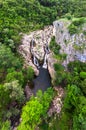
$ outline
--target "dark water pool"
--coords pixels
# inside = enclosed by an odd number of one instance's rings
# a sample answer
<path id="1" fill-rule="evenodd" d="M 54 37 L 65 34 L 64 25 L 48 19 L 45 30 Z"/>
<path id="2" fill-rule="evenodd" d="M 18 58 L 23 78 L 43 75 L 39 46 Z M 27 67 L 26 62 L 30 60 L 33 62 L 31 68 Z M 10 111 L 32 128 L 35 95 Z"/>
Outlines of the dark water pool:
<path id="1" fill-rule="evenodd" d="M 48 69 L 45 69 L 41 67 L 39 69 L 39 74 L 33 81 L 34 86 L 32 90 L 32 91 L 35 95 L 38 90 L 42 90 L 43 92 L 47 90 L 47 87 L 48 89 L 51 85 L 51 80 Z"/>

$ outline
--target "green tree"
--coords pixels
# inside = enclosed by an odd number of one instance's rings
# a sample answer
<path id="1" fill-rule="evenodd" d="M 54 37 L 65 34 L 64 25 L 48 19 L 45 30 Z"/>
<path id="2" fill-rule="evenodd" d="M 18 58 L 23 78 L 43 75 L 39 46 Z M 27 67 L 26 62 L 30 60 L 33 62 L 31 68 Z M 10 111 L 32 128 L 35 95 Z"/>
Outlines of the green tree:
<path id="1" fill-rule="evenodd" d="M 19 85 L 18 80 L 14 80 L 16 81 L 13 81 L 9 83 L 5 83 L 4 85 L 0 85 L 0 111 L 1 109 L 0 114 L 0 120 L 3 121 L 10 118 L 12 115 L 16 115 L 20 113 L 19 112 L 18 108 L 16 108 L 16 106 L 12 104 L 17 104 L 17 107 L 21 107 L 20 106 L 24 103 L 25 99 L 24 93 L 22 87 Z"/>
<path id="2" fill-rule="evenodd" d="M 10 102 L 17 101 L 20 103 L 22 103 L 24 100 L 24 93 L 22 87 L 19 85 L 18 80 L 14 80 L 14 81 L 7 83 L 6 82 L 3 86 L 4 91 L 9 93 Z"/>
<path id="3" fill-rule="evenodd" d="M 28 102 L 27 103 L 23 108 L 21 117 L 22 119 L 22 121 L 18 128 L 18 130 L 34 130 L 36 127 L 41 121 L 41 115 L 43 112 L 43 108 L 42 104 L 40 104 L 38 100 L 35 98 L 35 99 Z"/>
<path id="4" fill-rule="evenodd" d="M 12 130 L 10 124 L 10 122 L 8 120 L 4 122 L 0 122 L 0 129 L 3 130 Z"/>
<path id="5" fill-rule="evenodd" d="M 78 97 L 81 93 L 80 88 L 79 88 L 75 85 L 70 85 L 72 86 L 68 85 L 66 95 L 64 102 L 64 108 L 71 110 L 73 110 L 71 109 L 76 107 L 78 103 L 78 98 L 80 97 Z"/>
<path id="6" fill-rule="evenodd" d="M 18 80 L 20 85 L 23 85 L 24 81 L 24 77 L 22 71 L 19 72 L 14 70 L 13 68 L 11 72 L 11 69 L 9 69 L 10 73 L 9 71 L 8 74 L 6 76 L 6 80 L 4 81 L 9 82 L 11 82 L 17 80 Z"/>
<path id="7" fill-rule="evenodd" d="M 16 69 L 21 69 L 22 67 L 22 60 L 16 57 L 12 52 L 10 48 L 4 45 L 0 45 L 0 73 L 1 71 L 0 76 L 1 79 L 5 78 L 6 72 L 7 74 L 7 69 L 13 67 Z M 0 81 L 1 81 L 1 80 L 0 79 Z"/>
<path id="8" fill-rule="evenodd" d="M 55 40 L 55 37 L 52 37 L 50 44 L 50 46 L 49 46 L 51 50 L 52 50 L 55 55 L 58 55 L 59 53 L 60 47 L 61 49 L 60 45 L 57 44 Z"/>
<path id="9" fill-rule="evenodd" d="M 60 64 L 56 64 L 58 63 L 54 64 L 55 74 L 55 78 L 54 83 L 55 85 L 59 85 L 62 84 L 60 85 L 65 85 L 66 81 L 67 74 L 66 73 L 64 70 L 64 67 Z M 64 83 L 65 84 L 63 84 L 63 83 Z"/>
<path id="10" fill-rule="evenodd" d="M 22 120 L 19 126 L 18 125 L 18 130 L 24 130 L 22 129 L 27 130 L 34 130 L 37 126 L 38 125 L 39 125 L 44 117 L 44 120 L 47 114 L 47 111 L 49 107 L 51 101 L 54 95 L 53 89 L 51 88 L 49 88 L 46 92 L 45 91 L 43 95 L 41 91 L 39 91 L 38 90 L 37 95 L 35 98 L 34 96 L 29 100 L 31 101 L 28 101 L 24 107 L 23 107 L 21 116 Z"/>
<path id="11" fill-rule="evenodd" d="M 84 94 L 86 95 L 86 79 L 85 79 L 81 81 L 80 86 L 81 89 Z"/>
<path id="12" fill-rule="evenodd" d="M 27 82 L 32 82 L 32 81 L 34 77 L 34 71 L 32 67 L 30 65 L 29 67 L 22 70 L 24 75 L 25 80 L 24 78 L 25 82 L 29 81 Z"/>
<path id="13" fill-rule="evenodd" d="M 80 96 L 79 99 L 79 103 L 77 104 L 76 109 L 73 116 L 73 129 L 76 130 L 82 130 L 80 129 L 85 130 L 86 128 L 86 97 L 82 96 Z"/>
<path id="14" fill-rule="evenodd" d="M 86 79 L 86 72 L 80 72 L 80 76 L 82 79 Z"/>

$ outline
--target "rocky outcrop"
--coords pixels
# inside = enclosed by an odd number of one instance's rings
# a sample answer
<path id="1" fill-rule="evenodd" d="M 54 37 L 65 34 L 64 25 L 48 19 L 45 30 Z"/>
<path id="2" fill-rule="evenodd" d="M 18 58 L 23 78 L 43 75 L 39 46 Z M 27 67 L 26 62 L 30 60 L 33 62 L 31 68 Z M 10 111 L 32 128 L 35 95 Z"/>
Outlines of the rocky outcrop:
<path id="1" fill-rule="evenodd" d="M 26 98 L 28 101 L 33 94 L 29 86 L 28 87 L 28 83 L 25 87 L 25 91 L 24 89 L 25 92 Z"/>
<path id="2" fill-rule="evenodd" d="M 62 99 L 64 95 L 64 89 L 61 87 L 54 87 L 54 88 L 57 93 L 57 94 L 53 100 L 50 108 L 48 112 L 48 115 L 51 116 L 55 113 L 57 113 L 59 115 L 61 111 L 62 107 Z"/>
<path id="3" fill-rule="evenodd" d="M 68 27 L 71 23 L 70 21 L 66 20 L 62 19 L 64 20 L 60 20 L 56 21 L 53 23 L 54 27 L 53 31 L 54 33 L 57 44 L 59 44 L 61 47 L 60 52 L 61 54 L 66 53 L 67 55 L 66 59 L 64 60 L 62 64 L 65 66 L 71 61 L 75 61 L 73 60 L 77 59 L 83 62 L 86 62 L 86 37 L 83 33 L 84 30 L 86 30 L 86 24 L 83 25 L 82 30 L 79 34 L 76 34 L 70 35 L 68 28 Z"/>
<path id="4" fill-rule="evenodd" d="M 19 48 L 19 52 L 21 53 L 25 60 L 25 65 L 28 66 L 28 65 L 32 66 L 34 70 L 36 75 L 40 74 L 36 66 L 33 64 L 32 59 L 31 53 L 30 50 L 31 43 L 33 43 L 32 51 L 31 49 L 33 55 L 41 62 L 43 61 L 45 53 L 44 50 L 45 52 L 44 48 L 45 44 L 49 45 L 52 36 L 55 36 L 56 43 L 60 45 L 61 46 L 60 53 L 63 54 L 65 53 L 67 55 L 66 59 L 62 61 L 62 63 L 64 66 L 68 66 L 67 65 L 70 61 L 74 61 L 75 59 L 82 60 L 80 61 L 85 62 L 86 60 L 86 35 L 82 34 L 84 33 L 82 32 L 86 30 L 86 25 L 83 25 L 82 31 L 78 34 L 70 35 L 68 28 L 68 27 L 71 23 L 71 21 L 60 19 L 62 20 L 60 20 L 53 22 L 53 26 L 48 26 L 46 27 L 42 30 L 35 31 L 27 35 L 25 34 L 23 35 L 22 44 Z M 47 55 L 48 69 L 52 79 L 54 79 L 55 73 L 53 66 L 54 63 L 58 61 L 53 57 L 53 52 L 51 52 Z M 80 47 L 80 48 L 84 47 L 82 48 L 84 49 L 76 49 Z"/>
<path id="5" fill-rule="evenodd" d="M 53 37 L 53 26 L 48 26 L 46 27 L 42 30 L 36 31 L 33 32 L 28 35 L 24 34 L 23 37 L 22 41 L 22 45 L 19 46 L 19 52 L 21 53 L 25 60 L 25 66 L 29 66 L 28 65 L 32 66 L 34 70 L 36 75 L 40 74 L 39 73 L 38 70 L 34 64 L 33 65 L 30 49 L 31 44 L 33 41 L 33 44 L 34 48 L 33 46 L 31 52 L 32 50 L 32 52 L 41 63 L 44 59 L 45 52 L 44 47 L 46 43 L 48 46 L 51 40 L 52 35 Z M 54 71 L 53 65 L 55 61 L 55 58 L 54 60 L 52 52 L 50 52 L 47 57 L 48 64 L 48 68 L 51 76 L 53 78 L 55 72 Z"/>
<path id="6" fill-rule="evenodd" d="M 46 43 L 49 46 L 52 36 L 55 36 L 56 43 L 60 45 L 61 46 L 60 53 L 61 54 L 67 54 L 67 56 L 65 60 L 62 60 L 62 64 L 66 67 L 69 62 L 74 60 L 77 59 L 83 62 L 86 62 L 86 35 L 83 34 L 83 31 L 86 31 L 86 25 L 83 25 L 82 31 L 78 34 L 70 35 L 68 28 L 68 27 L 71 23 L 71 21 L 65 20 L 58 20 L 53 23 L 53 26 L 48 26 L 42 30 L 36 31 L 33 32 L 27 35 L 25 33 L 23 36 L 22 43 L 19 47 L 19 52 L 21 53 L 25 60 L 25 66 L 32 66 L 34 70 L 36 75 L 40 74 L 39 73 L 39 71 L 35 65 L 33 64 L 32 59 L 32 54 L 36 57 L 38 61 L 42 62 L 44 59 L 45 51 L 44 47 Z M 64 90 L 60 87 L 61 88 L 56 87 L 55 90 L 57 91 L 57 95 L 52 102 L 52 104 L 48 112 L 48 115 L 51 116 L 52 116 L 53 113 L 58 113 L 58 115 L 60 114 L 62 106 L 62 99 L 64 95 Z M 47 56 L 47 60 L 48 68 L 50 75 L 53 81 L 54 77 L 55 79 L 55 75 L 54 66 L 53 68 L 54 63 L 58 62 L 57 59 L 54 58 L 53 52 L 50 51 L 49 55 L 48 53 Z M 31 92 L 28 87 L 27 85 L 25 89 L 26 93 L 27 99 L 31 96 Z M 76 46 L 80 46 L 80 48 L 84 47 L 82 48 L 84 49 L 75 49 L 78 47 Z M 31 45 L 32 42 L 32 49 L 30 49 Z M 44 68 L 46 65 L 47 64 L 44 64 Z M 45 56 L 45 60 L 46 62 L 46 58 Z"/>

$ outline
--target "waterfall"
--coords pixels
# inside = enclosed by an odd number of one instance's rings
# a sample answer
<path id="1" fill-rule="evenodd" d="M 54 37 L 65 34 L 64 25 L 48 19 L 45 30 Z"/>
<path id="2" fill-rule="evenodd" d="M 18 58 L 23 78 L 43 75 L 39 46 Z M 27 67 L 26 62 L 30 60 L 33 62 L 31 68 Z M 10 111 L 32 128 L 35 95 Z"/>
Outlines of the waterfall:
<path id="1" fill-rule="evenodd" d="M 50 52 L 47 42 L 44 47 L 45 54 L 44 57 L 44 62 L 42 66 L 42 68 L 43 68 L 47 69 L 47 65 L 48 67 L 47 62 L 48 55 Z M 40 67 L 39 64 L 38 60 L 34 54 L 33 50 L 34 44 L 34 39 L 32 37 L 31 46 L 30 50 L 33 58 L 33 62 L 35 66 L 39 68 Z"/>
<path id="2" fill-rule="evenodd" d="M 35 47 L 34 46 L 34 41 L 32 37 L 31 48 Z"/>
<path id="3" fill-rule="evenodd" d="M 44 47 L 44 49 L 45 53 L 49 54 L 50 52 L 47 42 Z"/>
<path id="4" fill-rule="evenodd" d="M 44 62 L 42 67 L 46 69 L 47 69 L 47 52 L 44 57 Z"/>
<path id="5" fill-rule="evenodd" d="M 47 61 L 48 55 L 50 52 L 47 42 L 44 47 L 45 54 L 44 58 L 44 62 L 42 67 L 46 69 L 47 69 Z"/>
<path id="6" fill-rule="evenodd" d="M 39 67 L 39 64 L 37 59 L 34 55 L 33 57 L 33 61 L 34 65 L 37 65 L 35 66 Z"/>

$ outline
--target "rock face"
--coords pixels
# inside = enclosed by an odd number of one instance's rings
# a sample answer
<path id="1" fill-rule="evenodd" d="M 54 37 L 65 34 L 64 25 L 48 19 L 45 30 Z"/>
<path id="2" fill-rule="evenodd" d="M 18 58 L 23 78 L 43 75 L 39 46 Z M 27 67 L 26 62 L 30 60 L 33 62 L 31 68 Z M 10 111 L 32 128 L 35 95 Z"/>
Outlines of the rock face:
<path id="1" fill-rule="evenodd" d="M 86 32 L 86 24 L 83 25 L 82 31 L 78 34 L 70 35 L 69 30 L 68 32 L 68 27 L 71 23 L 71 22 L 67 20 L 63 21 L 65 20 L 58 20 L 60 21 L 56 21 L 53 23 L 54 27 L 53 31 L 54 33 L 57 44 L 59 44 L 61 47 L 60 52 L 61 54 L 66 53 L 67 55 L 66 60 L 63 61 L 63 65 L 65 66 L 71 61 L 75 61 L 73 60 L 77 59 L 83 62 L 86 62 L 86 35 L 83 34 L 84 29 Z"/>
<path id="2" fill-rule="evenodd" d="M 33 64 L 31 56 L 30 48 L 32 41 L 33 43 L 33 47 L 32 52 L 41 63 L 43 61 L 45 52 L 44 49 L 45 44 L 49 45 L 49 44 L 51 40 L 52 35 L 53 37 L 53 26 L 46 26 L 48 27 L 44 28 L 44 30 L 35 31 L 31 33 L 28 35 L 25 34 L 23 37 L 22 41 L 22 45 L 20 45 L 19 50 L 20 54 L 21 53 L 25 60 L 25 64 L 28 65 L 32 66 L 34 70 L 36 75 L 40 74 L 39 73 L 38 70 L 34 64 Z M 51 77 L 55 74 L 54 73 L 53 64 L 55 60 L 52 58 L 52 53 L 53 52 L 49 53 L 47 57 L 48 61 L 48 66 Z"/>
<path id="3" fill-rule="evenodd" d="M 52 102 L 51 106 L 48 112 L 48 115 L 51 116 L 54 114 L 52 113 L 57 113 L 59 115 L 61 111 L 62 107 L 62 99 L 64 95 L 64 89 L 61 87 L 54 87 L 55 91 L 56 89 L 57 95 L 57 97 L 56 95 Z"/>
<path id="4" fill-rule="evenodd" d="M 74 60 L 77 59 L 83 62 L 86 62 L 86 35 L 83 34 L 83 31 L 86 31 L 86 25 L 83 25 L 82 31 L 78 34 L 75 34 L 71 36 L 68 30 L 68 26 L 72 23 L 70 21 L 66 20 L 58 20 L 53 23 L 53 26 L 48 26 L 42 30 L 36 31 L 33 32 L 27 35 L 23 35 L 22 43 L 23 44 L 19 46 L 19 52 L 21 53 L 25 60 L 25 66 L 32 66 L 34 70 L 36 75 L 40 74 L 39 73 L 39 71 L 35 65 L 33 64 L 32 59 L 31 53 L 34 54 L 38 61 L 39 60 L 41 63 L 44 59 L 45 52 L 44 48 L 45 44 L 49 45 L 50 42 L 52 37 L 55 36 L 56 43 L 60 45 L 61 46 L 60 53 L 62 54 L 66 53 L 67 55 L 66 59 L 62 61 L 62 64 L 66 67 L 69 62 Z M 59 87 L 55 88 L 58 93 L 58 94 L 52 102 L 52 105 L 48 112 L 48 113 L 50 116 L 54 113 L 58 113 L 58 116 L 60 112 L 62 107 L 62 100 L 61 100 L 64 94 L 64 90 L 61 88 L 57 88 Z M 47 56 L 47 60 L 48 68 L 50 75 L 53 81 L 55 75 L 54 66 L 53 68 L 54 63 L 58 62 L 57 59 L 54 58 L 53 53 L 54 52 L 50 52 Z M 26 94 L 28 99 L 31 94 L 28 88 L 28 86 L 26 86 Z M 32 44 L 32 50 L 30 50 L 31 46 L 31 42 Z M 76 48 L 80 48 L 81 49 L 76 49 Z"/>
<path id="5" fill-rule="evenodd" d="M 61 62 L 65 67 L 71 61 L 75 61 L 73 60 L 77 59 L 83 62 L 86 62 L 86 35 L 83 34 L 83 31 L 86 31 L 86 24 L 84 25 L 83 26 L 82 31 L 78 34 L 70 35 L 68 28 L 68 27 L 71 23 L 70 21 L 66 20 L 59 20 L 54 22 L 53 21 L 53 26 L 48 26 L 42 30 L 35 31 L 31 33 L 28 35 L 23 35 L 22 44 L 19 48 L 19 52 L 21 53 L 25 60 L 25 65 L 29 65 L 33 67 L 34 70 L 36 75 L 40 74 L 39 73 L 39 72 L 35 65 L 33 64 L 30 49 L 31 43 L 33 43 L 32 52 L 40 62 L 42 62 L 44 58 L 44 53 L 45 55 L 44 48 L 45 44 L 49 45 L 49 44 L 51 40 L 52 36 L 55 36 L 56 43 L 60 45 L 61 46 L 60 53 L 63 54 L 67 54 L 67 56 L 65 60 Z M 55 73 L 53 66 L 54 63 L 57 62 L 59 62 L 54 58 L 53 53 L 54 52 L 50 52 L 47 56 L 48 68 L 50 74 L 52 79 L 54 79 Z"/>

